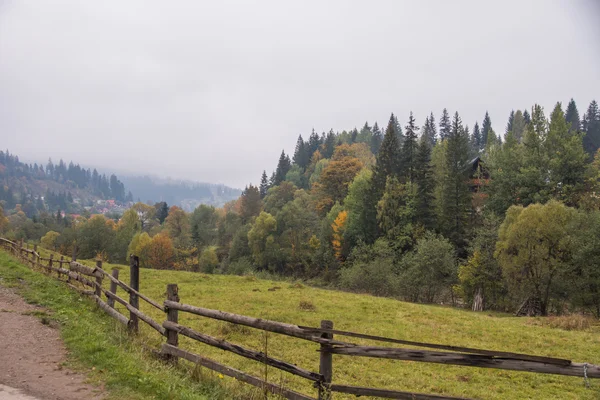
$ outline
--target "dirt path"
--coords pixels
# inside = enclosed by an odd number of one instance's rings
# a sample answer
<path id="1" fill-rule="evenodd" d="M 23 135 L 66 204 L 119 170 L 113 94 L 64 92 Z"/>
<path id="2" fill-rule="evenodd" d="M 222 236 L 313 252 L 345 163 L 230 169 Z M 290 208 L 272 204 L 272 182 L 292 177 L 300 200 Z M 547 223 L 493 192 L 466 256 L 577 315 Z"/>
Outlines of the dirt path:
<path id="1" fill-rule="evenodd" d="M 96 387 L 83 383 L 86 377 L 62 367 L 67 353 L 56 329 L 41 323 L 39 318 L 31 314 L 36 311 L 43 311 L 43 309 L 28 304 L 21 298 L 9 289 L 0 286 L 0 399 L 28 399 L 32 396 L 41 400 L 78 400 L 82 399 L 97 400 L 102 398 L 101 390 Z M 11 397 L 11 392 L 19 393 Z"/>

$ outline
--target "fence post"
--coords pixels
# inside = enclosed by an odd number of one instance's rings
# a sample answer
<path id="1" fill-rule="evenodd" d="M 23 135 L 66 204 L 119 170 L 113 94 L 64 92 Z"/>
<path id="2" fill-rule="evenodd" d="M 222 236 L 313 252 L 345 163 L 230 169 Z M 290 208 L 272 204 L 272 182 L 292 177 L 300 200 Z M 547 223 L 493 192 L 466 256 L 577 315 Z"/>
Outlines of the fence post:
<path id="1" fill-rule="evenodd" d="M 63 268 L 64 256 L 61 255 L 60 261 L 59 264 L 59 271 L 57 271 L 58 279 L 60 279 L 62 275 L 61 274 L 60 269 L 62 269 Z"/>
<path id="2" fill-rule="evenodd" d="M 116 294 L 118 288 L 117 283 L 111 280 L 110 287 L 110 291 L 112 294 Z M 113 268 L 111 273 L 112 277 L 118 280 L 119 274 L 119 270 L 115 268 Z M 114 304 L 115 302 L 114 298 L 110 297 L 109 297 L 107 301 L 107 304 L 112 308 L 114 308 Z"/>
<path id="3" fill-rule="evenodd" d="M 73 246 L 72 257 L 72 261 L 76 261 L 77 259 L 77 246 L 75 243 Z"/>
<path id="4" fill-rule="evenodd" d="M 130 287 L 136 291 L 139 291 L 139 258 L 134 255 L 130 255 Z M 130 332 L 138 333 L 139 329 L 139 324 L 138 317 L 134 313 L 130 312 L 130 320 L 128 325 Z M 131 292 L 130 295 L 129 302 L 135 309 L 139 309 L 139 299 L 136 293 Z"/>
<path id="5" fill-rule="evenodd" d="M 332 381 L 332 355 L 329 351 L 330 347 L 328 344 L 321 344 L 320 349 L 320 361 L 319 372 L 324 378 L 322 383 L 320 381 L 318 397 L 319 400 L 330 400 L 332 397 L 330 389 L 330 385 Z M 321 320 L 321 329 L 333 329 L 333 322 L 328 320 Z M 329 333 L 322 333 L 320 337 L 328 339 L 333 339 L 333 334 Z"/>
<path id="6" fill-rule="evenodd" d="M 178 284 L 168 284 L 166 292 L 167 294 L 167 300 L 179 302 L 178 289 Z M 167 328 L 166 332 L 167 340 L 167 344 L 177 347 L 178 345 L 178 331 L 168 330 Z M 178 310 L 166 308 L 167 316 L 167 320 L 174 323 L 178 323 Z M 178 357 L 174 356 L 168 356 L 167 360 L 173 363 L 177 363 Z"/>
<path id="7" fill-rule="evenodd" d="M 103 279 L 101 275 L 97 275 L 99 276 L 96 276 L 96 280 L 95 295 L 99 298 L 101 298 L 102 292 L 101 287 L 102 289 L 102 283 Z M 100 269 L 102 269 L 102 261 L 97 259 L 96 263 L 96 267 Z"/>
<path id="8" fill-rule="evenodd" d="M 32 255 L 35 260 L 35 267 L 37 268 L 41 267 L 40 266 L 39 254 L 37 254 L 37 244 L 34 244 L 33 251 L 34 249 L 34 253 Z"/>
<path id="9" fill-rule="evenodd" d="M 53 265 L 53 254 L 50 254 L 50 257 L 48 263 L 48 274 L 51 274 Z"/>
<path id="10" fill-rule="evenodd" d="M 18 257 L 22 262 L 23 260 L 23 238 L 21 238 L 18 245 L 19 247 L 19 252 Z"/>

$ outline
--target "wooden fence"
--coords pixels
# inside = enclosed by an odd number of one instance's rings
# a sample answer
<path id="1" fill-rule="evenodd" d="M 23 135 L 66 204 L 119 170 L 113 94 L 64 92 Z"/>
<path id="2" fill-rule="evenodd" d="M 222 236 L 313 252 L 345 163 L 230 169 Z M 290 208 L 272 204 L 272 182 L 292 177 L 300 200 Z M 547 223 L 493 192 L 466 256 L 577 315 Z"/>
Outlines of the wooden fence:
<path id="1" fill-rule="evenodd" d="M 181 358 L 286 398 L 296 400 L 310 400 L 314 398 L 280 386 L 188 351 L 179 347 L 179 334 L 203 343 L 267 365 L 308 380 L 316 390 L 319 400 L 332 399 L 335 392 L 364 396 L 411 400 L 460 399 L 452 397 L 337 384 L 333 383 L 333 355 L 368 357 L 520 371 L 592 378 L 600 378 L 600 366 L 584 363 L 577 363 L 564 359 L 410 341 L 336 330 L 332 321 L 321 321 L 320 327 L 305 327 L 214 310 L 181 303 L 178 294 L 178 285 L 168 284 L 163 305 L 139 292 L 139 262 L 137 256 L 130 256 L 130 285 L 119 280 L 117 268 L 110 273 L 102 269 L 102 261 L 97 261 L 94 269 L 77 262 L 74 255 L 72 260 L 56 259 L 51 254 L 49 258 L 41 257 L 35 245 L 32 249 L 19 243 L 0 238 L 2 247 L 26 264 L 37 270 L 57 278 L 84 295 L 90 296 L 102 310 L 127 327 L 131 333 L 138 333 L 140 319 L 167 339 L 160 351 L 162 358 L 174 364 Z M 197 331 L 179 323 L 179 312 L 184 312 L 312 342 L 317 346 L 320 353 L 319 372 L 310 371 L 293 364 Z M 357 345 L 338 338 L 349 337 L 435 350 Z M 166 320 L 161 324 L 139 310 L 139 298 L 166 314 Z M 115 301 L 130 311 L 127 317 L 114 308 Z M 126 300 L 117 294 L 118 286 L 130 296 Z M 106 290 L 102 284 L 105 278 L 110 281 L 110 289 Z"/>

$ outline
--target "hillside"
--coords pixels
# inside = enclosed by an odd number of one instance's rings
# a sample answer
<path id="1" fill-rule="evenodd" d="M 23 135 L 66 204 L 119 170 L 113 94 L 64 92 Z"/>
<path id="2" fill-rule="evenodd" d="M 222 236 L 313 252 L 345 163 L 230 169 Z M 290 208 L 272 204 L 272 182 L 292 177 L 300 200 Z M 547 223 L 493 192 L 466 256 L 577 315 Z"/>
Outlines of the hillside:
<path id="1" fill-rule="evenodd" d="M 226 203 L 239 197 L 241 190 L 231 188 L 221 184 L 214 184 L 168 179 L 164 179 L 148 176 L 122 176 L 121 178 L 126 186 L 134 193 L 135 199 L 148 203 L 164 201 L 170 205 L 177 205 L 186 211 L 191 212 L 201 204 L 211 205 L 217 207 L 221 207 Z"/>
<path id="2" fill-rule="evenodd" d="M 478 313 L 438 306 L 412 304 L 391 299 L 319 289 L 279 281 L 263 280 L 250 276 L 207 275 L 184 272 L 142 269 L 140 286 L 143 293 L 158 301 L 163 299 L 167 283 L 178 283 L 181 302 L 189 304 L 306 326 L 317 326 L 322 319 L 333 320 L 336 328 L 395 338 L 566 358 L 581 362 L 600 363 L 600 327 L 594 326 L 584 331 L 568 331 L 550 327 L 547 320 L 536 318 L 518 318 L 498 313 Z M 581 378 L 429 364 L 351 357 L 334 359 L 334 381 L 347 384 L 390 388 L 484 399 L 526 398 L 531 399 L 596 399 L 600 394 L 599 388 L 585 389 Z M 264 351 L 264 333 L 248 328 L 234 328 L 229 324 L 180 313 L 180 322 L 202 332 L 248 347 Z M 268 334 L 268 353 L 274 357 L 291 361 L 304 368 L 318 370 L 318 355 L 314 344 L 274 334 Z M 180 346 L 261 377 L 265 366 L 180 337 Z M 272 381 L 279 383 L 283 379 L 286 385 L 307 393 L 307 383 L 270 369 L 268 375 Z M 142 324 L 142 336 L 155 347 L 163 341 L 151 328 Z M 164 319 L 164 314 L 142 302 L 141 309 L 160 321 Z M 120 279 L 128 282 L 128 267 L 116 266 L 120 271 Z M 336 399 L 347 398 L 336 393 Z M 351 339 L 356 344 L 361 340 Z"/>

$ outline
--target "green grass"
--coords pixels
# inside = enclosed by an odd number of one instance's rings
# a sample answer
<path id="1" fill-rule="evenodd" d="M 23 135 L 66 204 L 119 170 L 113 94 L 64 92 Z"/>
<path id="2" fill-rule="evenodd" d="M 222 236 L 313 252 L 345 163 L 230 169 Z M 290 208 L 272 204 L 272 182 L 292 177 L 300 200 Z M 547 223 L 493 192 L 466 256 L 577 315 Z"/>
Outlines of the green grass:
<path id="1" fill-rule="evenodd" d="M 90 383 L 105 387 L 108 394 L 107 400 L 115 399 L 130 400 L 154 399 L 159 400 L 193 400 L 243 398 L 257 397 L 255 392 L 249 392 L 246 386 L 236 383 L 227 385 L 202 371 L 171 367 L 153 358 L 145 349 L 144 336 L 131 340 L 125 329 L 103 313 L 90 301 L 80 296 L 60 282 L 31 270 L 0 250 L 0 285 L 13 288 L 30 303 L 43 306 L 48 311 L 35 311 L 28 314 L 39 317 L 43 323 L 58 325 L 62 337 L 69 352 L 67 366 L 88 375 Z"/>
<path id="2" fill-rule="evenodd" d="M 262 280 L 251 277 L 212 275 L 185 272 L 142 269 L 140 282 L 141 292 L 159 302 L 164 301 L 167 283 L 178 283 L 181 302 L 189 304 L 300 325 L 319 326 L 321 319 L 332 320 L 338 329 L 403 339 L 565 358 L 578 362 L 600 364 L 600 328 L 597 324 L 583 331 L 556 329 L 533 318 L 517 318 L 507 314 L 480 313 L 440 306 L 421 305 L 364 295 L 312 288 L 287 282 Z M 600 399 L 600 382 L 591 380 L 591 389 L 585 389 L 583 377 L 570 377 L 522 372 L 343 356 L 334 356 L 334 383 L 459 396 L 478 399 Z M 275 334 L 268 334 L 265 347 L 265 334 L 259 331 L 180 312 L 179 322 L 205 333 L 254 349 L 267 352 L 271 356 L 292 362 L 307 369 L 318 371 L 318 347 L 312 343 Z M 181 347 L 258 376 L 264 376 L 264 365 L 199 343 L 180 336 Z M 269 380 L 311 395 L 316 394 L 309 382 L 269 367 L 267 374 Z M 157 348 L 165 341 L 153 330 L 140 321 L 142 340 L 149 346 Z M 141 301 L 141 310 L 161 322 L 165 319 L 164 314 Z M 104 269 L 119 268 L 121 281 L 129 282 L 128 267 L 105 264 Z M 340 338 L 349 342 L 376 345 L 386 344 L 349 338 Z M 355 398 L 335 393 L 335 399 Z M 233 380 L 226 378 L 222 381 L 227 385 Z M 281 289 L 269 291 L 273 286 Z M 118 294 L 126 296 L 121 289 Z"/>

